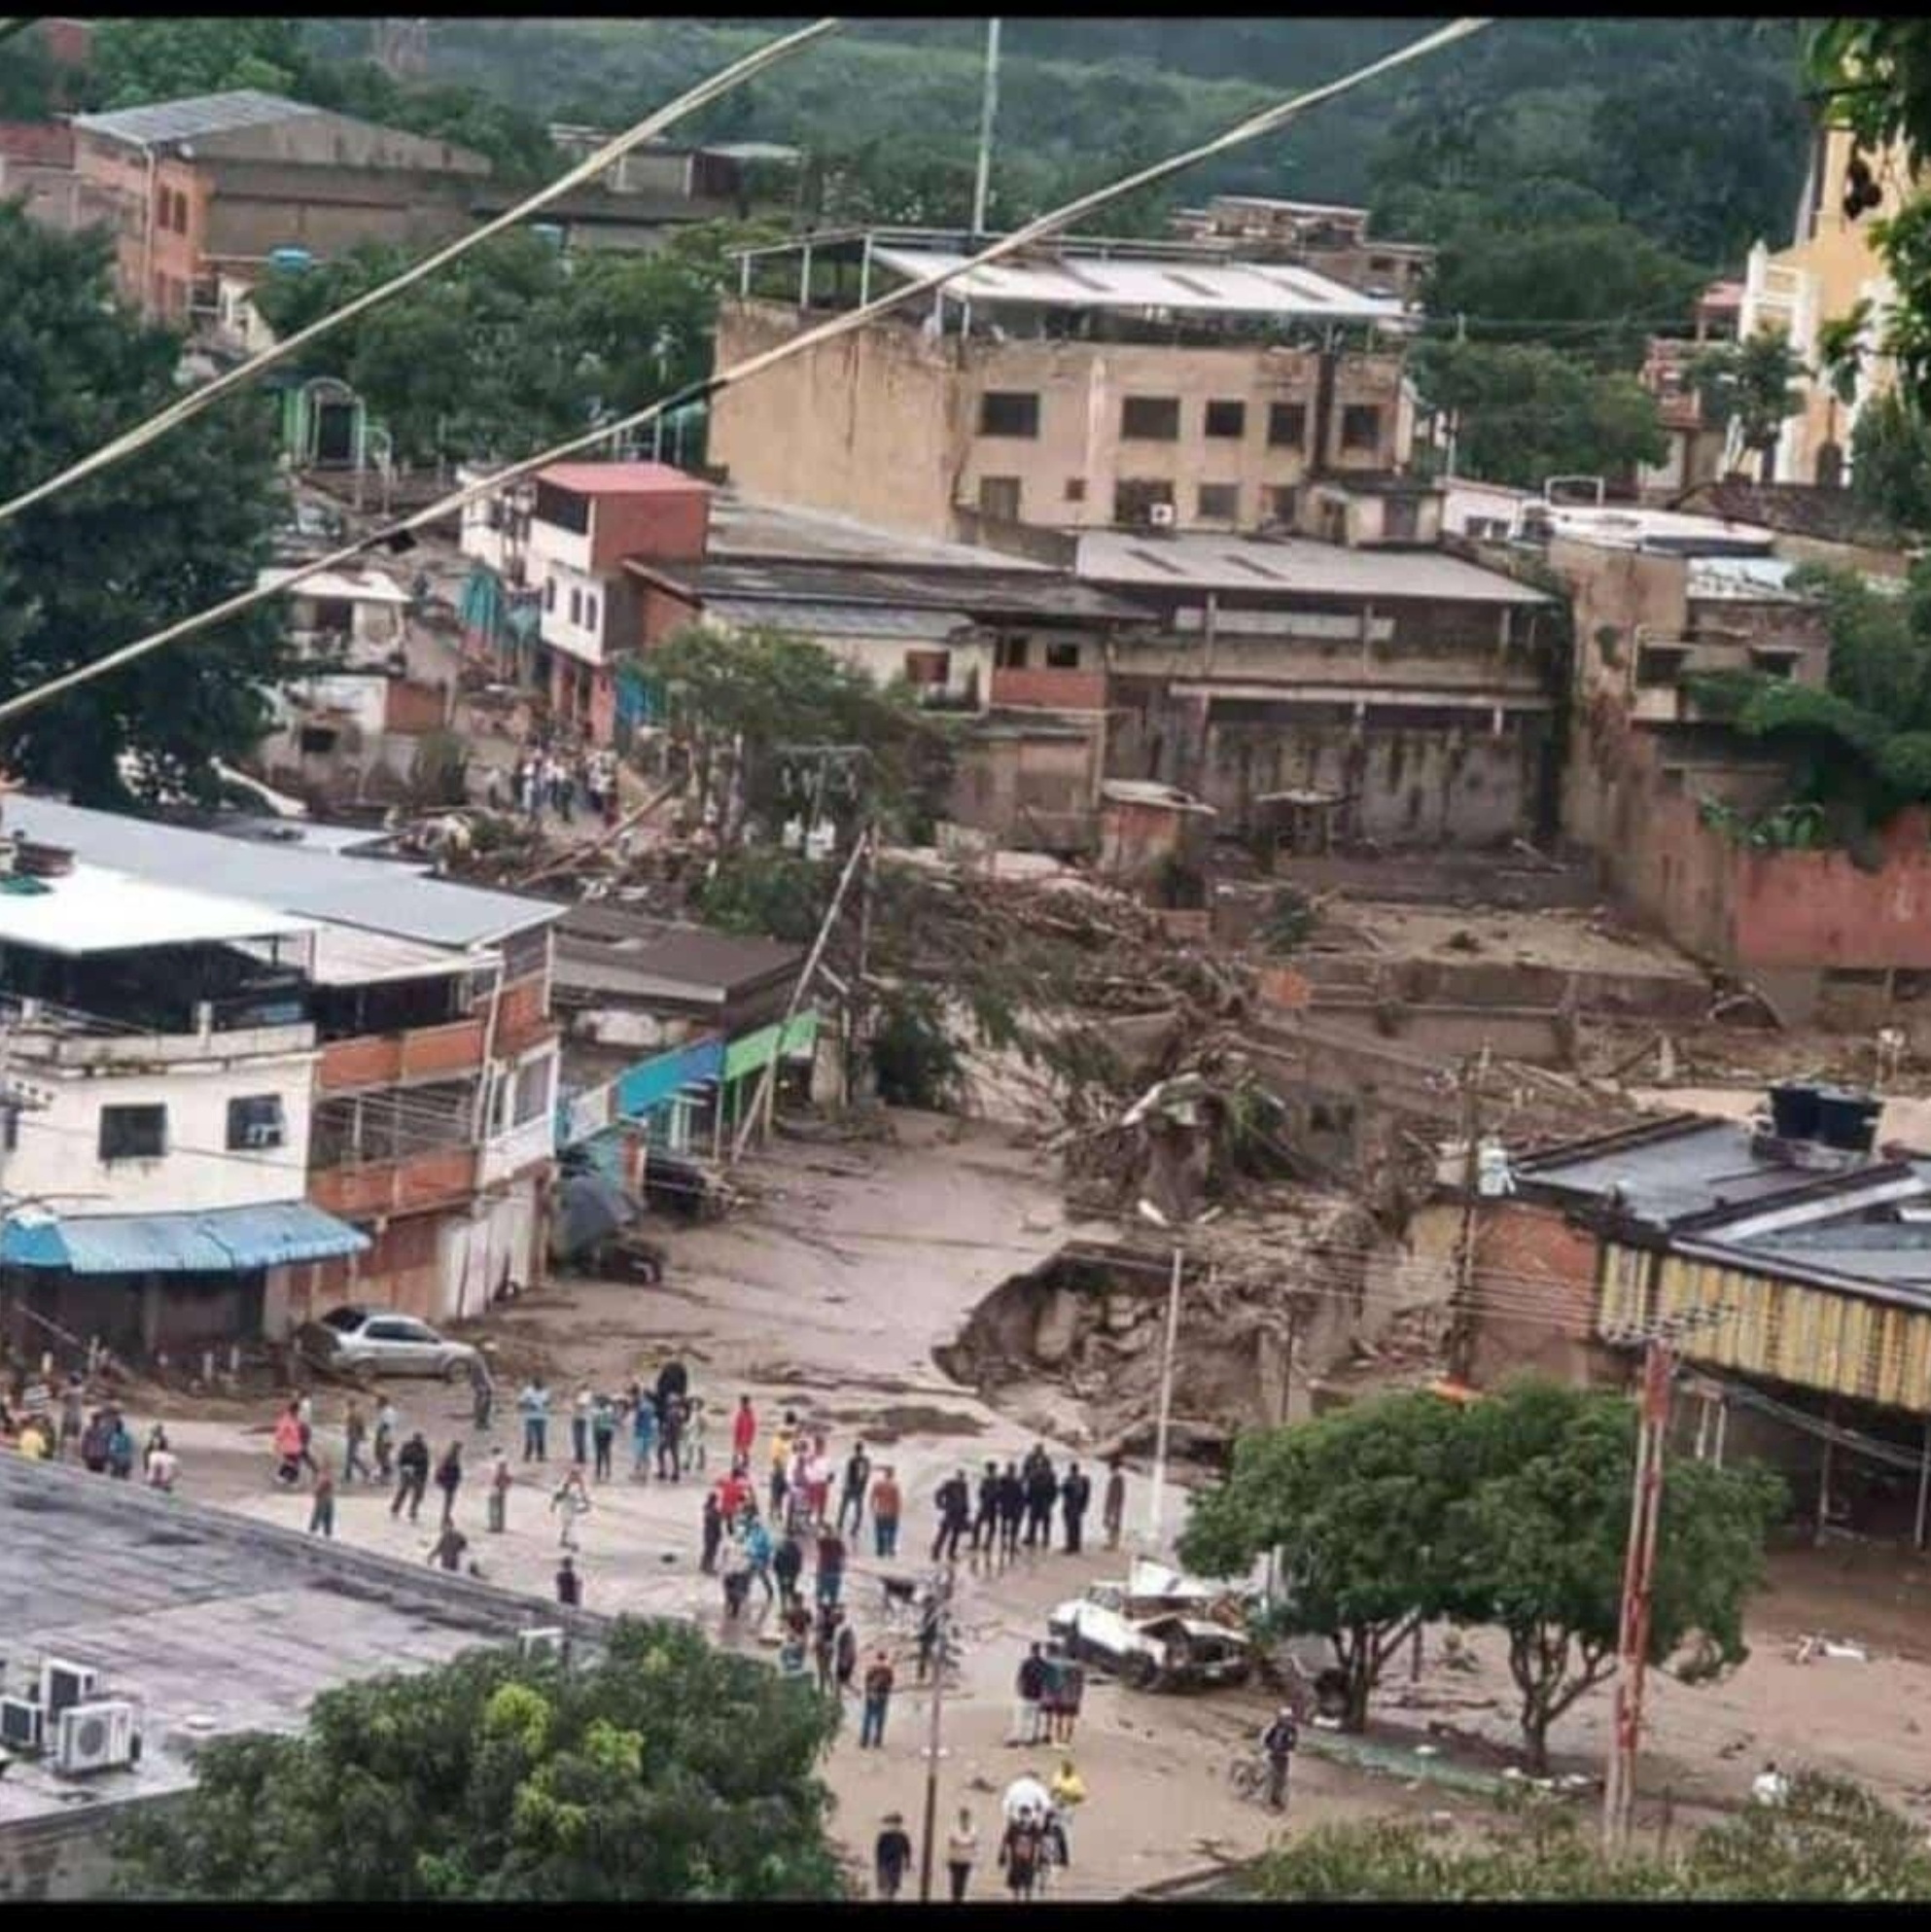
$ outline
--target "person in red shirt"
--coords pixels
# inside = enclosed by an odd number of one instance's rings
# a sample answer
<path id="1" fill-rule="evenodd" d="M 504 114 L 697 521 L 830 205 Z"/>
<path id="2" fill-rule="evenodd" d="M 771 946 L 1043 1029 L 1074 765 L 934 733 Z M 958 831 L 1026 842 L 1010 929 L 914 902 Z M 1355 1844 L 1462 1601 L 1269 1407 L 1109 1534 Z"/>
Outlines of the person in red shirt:
<path id="1" fill-rule="evenodd" d="M 756 1438 L 756 1419 L 750 1394 L 743 1394 L 733 1420 L 732 1440 L 734 1457 L 740 1460 L 748 1462 Z"/>
<path id="2" fill-rule="evenodd" d="M 739 1467 L 720 1480 L 717 1491 L 720 1515 L 728 1531 L 735 1524 L 751 1495 L 750 1481 Z"/>

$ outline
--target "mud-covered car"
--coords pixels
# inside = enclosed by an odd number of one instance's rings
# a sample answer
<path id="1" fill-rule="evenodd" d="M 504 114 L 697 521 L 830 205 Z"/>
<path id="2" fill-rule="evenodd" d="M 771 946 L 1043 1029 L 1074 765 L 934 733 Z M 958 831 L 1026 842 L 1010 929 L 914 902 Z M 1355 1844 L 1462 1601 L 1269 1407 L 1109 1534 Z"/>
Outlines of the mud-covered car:
<path id="1" fill-rule="evenodd" d="M 1245 1626 L 1245 1605 L 1236 1592 L 1141 1561 L 1127 1580 L 1094 1583 L 1081 1598 L 1062 1602 L 1048 1614 L 1048 1633 L 1075 1659 L 1115 1674 L 1132 1687 L 1149 1690 L 1204 1689 L 1246 1683 L 1254 1670 L 1254 1651 Z"/>

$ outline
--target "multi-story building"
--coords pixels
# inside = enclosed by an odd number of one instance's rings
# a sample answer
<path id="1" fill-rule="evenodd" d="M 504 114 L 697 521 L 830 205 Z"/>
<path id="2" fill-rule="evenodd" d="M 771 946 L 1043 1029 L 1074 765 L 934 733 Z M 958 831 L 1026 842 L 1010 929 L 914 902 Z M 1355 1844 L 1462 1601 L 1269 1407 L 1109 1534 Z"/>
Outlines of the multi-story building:
<path id="1" fill-rule="evenodd" d="M 5 1074 L 0 1080 L 0 1135 L 4 1135 L 4 1241 L 0 1241 L 0 1335 L 24 1353 L 94 1339 L 123 1354 L 188 1352 L 241 1337 L 283 1332 L 318 1266 L 340 1265 L 369 1248 L 369 1237 L 308 1198 L 313 1085 L 320 1051 L 309 977 L 317 925 L 251 903 L 131 876 L 19 844 L 9 804 L 6 891 L 0 891 L 0 1027 L 4 1027 Z"/>
<path id="2" fill-rule="evenodd" d="M 1712 284 L 1697 300 L 1691 336 L 1651 337 L 1639 378 L 1658 403 L 1660 424 L 1669 446 L 1662 464 L 1637 467 L 1637 491 L 1647 500 L 1667 501 L 1681 492 L 1716 479 L 1723 472 L 1728 426 L 1707 421 L 1703 399 L 1691 377 L 1695 363 L 1715 344 L 1735 340 L 1743 299 L 1742 284 L 1731 281 Z"/>
<path id="3" fill-rule="evenodd" d="M 732 482 L 760 497 L 847 514 L 909 534 L 1022 544 L 1027 529 L 1093 530 L 1122 527 L 1239 532 L 1296 522 L 1302 492 L 1319 476 L 1387 476 L 1406 467 L 1414 428 L 1400 354 L 1385 345 L 1405 321 L 1399 299 L 1367 296 L 1303 266 L 1242 261 L 1186 244 L 1062 241 L 962 276 L 866 327 L 719 395 L 713 406 L 709 452 Z M 719 369 L 791 339 L 835 310 L 962 263 L 969 242 L 957 232 L 844 231 L 740 254 L 739 298 L 721 304 L 715 350 Z"/>
<path id="4" fill-rule="evenodd" d="M 550 932 L 561 906 L 433 878 L 424 866 L 369 857 L 350 838 L 298 831 L 266 839 L 202 831 L 73 807 L 35 796 L 7 801 L 8 827 L 162 886 L 217 879 L 231 896 L 307 923 L 315 933 L 303 1017 L 312 1023 L 314 1118 L 306 1154 L 308 1201 L 369 1236 L 366 1251 L 320 1268 L 290 1295 L 295 1319 L 353 1291 L 421 1316 L 478 1315 L 507 1281 L 530 1282 L 540 1268 L 540 1228 L 553 1144 L 558 1041 L 549 1014 Z"/>
<path id="5" fill-rule="evenodd" d="M 1249 261 L 1297 263 L 1362 293 L 1417 303 L 1438 251 L 1429 245 L 1389 241 L 1369 235 L 1370 212 L 1360 207 L 1242 195 L 1217 195 L 1203 209 L 1178 210 L 1170 223 L 1176 237 L 1237 254 Z"/>
<path id="6" fill-rule="evenodd" d="M 1765 481 L 1837 485 L 1846 482 L 1852 433 L 1863 406 L 1896 386 L 1895 361 L 1878 350 L 1896 294 L 1875 246 L 1874 229 L 1898 212 L 1913 192 L 1915 182 L 1901 144 L 1866 159 L 1881 200 L 1854 217 L 1845 214 L 1844 199 L 1856 143 L 1844 128 L 1822 128 L 1815 134 L 1797 230 L 1790 247 L 1773 253 L 1761 239 L 1749 252 L 1738 319 L 1738 334 L 1746 339 L 1767 327 L 1784 332 L 1807 372 L 1801 379 L 1804 408 L 1785 420 Z M 1860 300 L 1869 303 L 1854 395 L 1846 405 L 1829 373 L 1819 369 L 1817 351 L 1821 326 L 1848 316 Z M 1739 426 L 1733 426 L 1725 460 L 1726 470 L 1745 468 Z"/>
<path id="7" fill-rule="evenodd" d="M 218 316 L 217 279 L 223 269 L 252 280 L 279 248 L 300 248 L 320 258 L 338 254 L 368 240 L 417 248 L 453 237 L 471 226 L 471 203 L 491 167 L 486 158 L 455 145 L 386 128 L 257 89 L 236 90 L 74 118 L 77 178 L 141 211 L 116 238 L 121 291 L 149 315 L 177 323 Z"/>

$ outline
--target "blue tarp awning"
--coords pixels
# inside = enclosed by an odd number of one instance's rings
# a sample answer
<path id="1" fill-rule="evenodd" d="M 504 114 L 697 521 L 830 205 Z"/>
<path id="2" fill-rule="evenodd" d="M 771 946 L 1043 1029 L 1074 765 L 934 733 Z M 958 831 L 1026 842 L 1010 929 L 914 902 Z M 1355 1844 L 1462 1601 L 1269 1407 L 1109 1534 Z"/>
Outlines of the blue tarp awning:
<path id="1" fill-rule="evenodd" d="M 87 1275 L 247 1271 L 358 1253 L 370 1246 L 369 1238 L 345 1222 L 306 1203 L 284 1203 L 194 1212 L 60 1217 L 8 1222 L 0 1239 L 0 1261 L 16 1267 L 60 1269 Z"/>

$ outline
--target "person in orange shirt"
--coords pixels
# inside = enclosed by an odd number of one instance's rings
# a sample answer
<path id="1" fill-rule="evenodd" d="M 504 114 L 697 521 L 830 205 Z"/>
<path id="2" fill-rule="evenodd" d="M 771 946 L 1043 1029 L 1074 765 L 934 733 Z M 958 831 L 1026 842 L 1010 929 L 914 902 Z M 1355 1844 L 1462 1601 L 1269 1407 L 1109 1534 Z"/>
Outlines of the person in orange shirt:
<path id="1" fill-rule="evenodd" d="M 881 1468 L 871 1487 L 870 1503 L 873 1517 L 876 1554 L 880 1558 L 895 1557 L 897 1533 L 901 1507 L 901 1495 L 893 1467 L 888 1465 Z"/>
<path id="2" fill-rule="evenodd" d="M 298 1480 L 301 1462 L 306 1450 L 306 1439 L 299 1414 L 298 1401 L 291 1399 L 274 1425 L 272 1440 L 277 1461 L 277 1480 L 286 1485 L 292 1485 Z"/>

